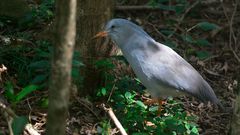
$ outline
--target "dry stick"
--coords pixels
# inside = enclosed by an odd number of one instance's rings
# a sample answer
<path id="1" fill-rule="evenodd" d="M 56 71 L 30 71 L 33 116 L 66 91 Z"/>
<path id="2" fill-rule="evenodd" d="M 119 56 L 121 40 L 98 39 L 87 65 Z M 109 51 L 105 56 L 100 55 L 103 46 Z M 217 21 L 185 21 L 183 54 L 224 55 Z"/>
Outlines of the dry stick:
<path id="1" fill-rule="evenodd" d="M 178 28 L 181 24 L 185 17 L 189 12 L 192 8 L 193 8 L 198 4 L 200 3 L 200 0 L 195 1 L 189 8 L 186 9 L 186 10 L 179 20 L 176 27 L 175 28 L 172 34 L 169 35 L 168 38 L 171 38 L 175 32 L 176 32 Z"/>
<path id="2" fill-rule="evenodd" d="M 101 107 L 108 113 L 110 117 L 114 122 L 117 128 L 119 129 L 121 134 L 123 135 L 127 135 L 126 131 L 125 130 L 115 115 L 112 109 L 113 108 L 106 108 L 105 104 L 101 104 Z"/>
<path id="3" fill-rule="evenodd" d="M 113 93 L 115 89 L 115 82 L 112 88 L 108 98 L 107 103 L 109 102 Z"/>
<path id="4" fill-rule="evenodd" d="M 8 115 L 10 117 L 14 119 L 14 118 L 18 117 L 11 108 L 7 107 L 0 99 L 0 108 L 2 108 L 4 112 L 6 112 Z M 28 126 L 32 124 L 28 124 L 25 126 L 25 130 L 31 135 L 40 135 L 32 126 Z"/>
<path id="5" fill-rule="evenodd" d="M 232 46 L 232 37 L 234 38 L 235 42 L 236 45 L 236 38 L 232 27 L 233 23 L 234 17 L 236 13 L 239 0 L 237 0 L 237 4 L 236 2 L 233 13 L 231 17 L 231 19 L 229 19 L 228 15 L 227 15 L 225 7 L 223 3 L 221 1 L 221 5 L 223 9 L 225 17 L 227 18 L 229 25 L 229 30 L 230 28 L 229 33 L 229 46 L 233 54 L 239 63 L 240 63 L 240 59 L 239 57 L 234 50 Z"/>

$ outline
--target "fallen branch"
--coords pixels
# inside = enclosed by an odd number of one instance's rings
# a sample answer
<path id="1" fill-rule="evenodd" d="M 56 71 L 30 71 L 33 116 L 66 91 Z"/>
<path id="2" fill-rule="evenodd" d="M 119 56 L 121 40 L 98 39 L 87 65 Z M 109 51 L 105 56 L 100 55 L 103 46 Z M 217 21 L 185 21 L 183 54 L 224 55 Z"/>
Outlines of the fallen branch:
<path id="1" fill-rule="evenodd" d="M 122 135 L 127 135 L 126 131 L 125 130 L 115 115 L 112 109 L 113 108 L 106 108 L 105 104 L 101 104 L 101 106 L 109 115 L 111 119 L 112 119 L 116 126 L 120 131 Z"/>

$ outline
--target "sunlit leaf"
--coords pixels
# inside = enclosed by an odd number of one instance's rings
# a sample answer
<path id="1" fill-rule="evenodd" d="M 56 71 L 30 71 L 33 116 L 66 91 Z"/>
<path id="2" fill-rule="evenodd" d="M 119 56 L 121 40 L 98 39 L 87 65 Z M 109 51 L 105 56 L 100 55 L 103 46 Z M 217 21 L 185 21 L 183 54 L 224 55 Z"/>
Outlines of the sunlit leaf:
<path id="1" fill-rule="evenodd" d="M 104 96 L 105 96 L 107 92 L 106 88 L 102 88 L 101 90 L 101 94 Z"/>
<path id="2" fill-rule="evenodd" d="M 125 98 L 129 99 L 132 98 L 132 94 L 130 92 L 126 92 L 125 94 Z"/>
<path id="3" fill-rule="evenodd" d="M 137 105 L 145 109 L 147 109 L 147 107 L 142 101 L 138 100 L 136 102 Z"/>
<path id="4" fill-rule="evenodd" d="M 25 97 L 32 92 L 36 90 L 37 90 L 38 86 L 34 85 L 28 85 L 28 86 L 24 88 L 16 95 L 16 100 L 15 98 L 16 102 L 17 102 L 24 98 Z"/>

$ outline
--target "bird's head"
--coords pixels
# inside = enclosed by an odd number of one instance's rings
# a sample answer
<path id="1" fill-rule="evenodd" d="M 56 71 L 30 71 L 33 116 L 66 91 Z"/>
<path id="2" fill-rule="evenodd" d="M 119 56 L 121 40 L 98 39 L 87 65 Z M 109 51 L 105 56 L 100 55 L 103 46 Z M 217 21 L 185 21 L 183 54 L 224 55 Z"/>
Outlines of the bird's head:
<path id="1" fill-rule="evenodd" d="M 98 33 L 95 37 L 95 38 L 100 37 L 104 37 L 108 36 L 109 37 L 121 48 L 129 42 L 129 39 L 133 36 L 137 34 L 136 38 L 137 37 L 147 36 L 149 37 L 148 35 L 142 28 L 135 24 L 125 19 L 111 19 L 106 25 L 104 29 L 104 31 Z"/>

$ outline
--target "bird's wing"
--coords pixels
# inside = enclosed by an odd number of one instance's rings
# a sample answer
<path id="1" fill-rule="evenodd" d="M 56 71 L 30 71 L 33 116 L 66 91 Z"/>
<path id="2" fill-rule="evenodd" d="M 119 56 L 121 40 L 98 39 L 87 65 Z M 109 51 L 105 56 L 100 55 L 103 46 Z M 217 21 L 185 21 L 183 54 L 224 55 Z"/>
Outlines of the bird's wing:
<path id="1" fill-rule="evenodd" d="M 153 80 L 160 84 L 163 84 L 174 88 L 194 96 L 198 98 L 203 101 L 210 101 L 217 104 L 218 100 L 215 94 L 212 89 L 209 85 L 193 67 L 180 56 L 170 48 L 166 46 L 162 45 L 161 46 L 161 50 L 157 53 L 155 53 L 160 55 L 152 55 L 154 56 L 149 59 L 153 59 L 150 61 L 155 61 L 154 64 L 148 66 L 151 66 L 150 70 L 155 70 L 150 73 L 154 73 L 151 76 Z"/>

